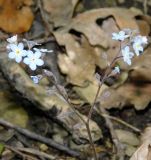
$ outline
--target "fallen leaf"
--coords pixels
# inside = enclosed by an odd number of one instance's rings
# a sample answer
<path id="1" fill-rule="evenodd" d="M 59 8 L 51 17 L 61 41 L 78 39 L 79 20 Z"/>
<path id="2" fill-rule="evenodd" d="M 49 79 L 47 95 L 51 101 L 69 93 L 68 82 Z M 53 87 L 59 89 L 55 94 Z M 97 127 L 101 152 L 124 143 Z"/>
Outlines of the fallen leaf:
<path id="1" fill-rule="evenodd" d="M 142 139 L 142 144 L 140 146 L 132 156 L 130 159 L 131 160 L 151 160 L 151 151 L 150 147 L 151 143 L 151 138 L 150 140 L 151 136 L 151 127 L 148 127 L 144 130 L 146 131 L 142 134 L 141 141 Z"/>
<path id="2" fill-rule="evenodd" d="M 5 148 L 4 144 L 0 143 L 0 157 Z"/>
<path id="3" fill-rule="evenodd" d="M 63 73 L 68 75 L 68 81 L 73 84 L 80 86 L 84 85 L 84 82 L 88 81 L 92 81 L 95 71 L 95 59 L 97 59 L 97 55 L 96 55 L 94 50 L 92 46 L 91 47 L 87 40 L 83 35 L 81 38 L 81 42 L 79 43 L 74 36 L 71 35 L 67 33 L 62 35 L 63 34 L 57 33 L 55 35 L 60 44 L 64 45 L 66 46 L 67 54 L 69 55 L 63 54 L 59 54 L 58 59 L 59 66 L 60 68 Z"/>
<path id="4" fill-rule="evenodd" d="M 55 27 L 62 26 L 66 25 L 71 19 L 73 15 L 74 11 L 74 9 L 79 0 L 56 0 L 58 1 L 54 0 L 43 0 L 43 6 L 45 11 L 49 13 L 50 20 L 53 24 L 54 22 Z"/>
<path id="5" fill-rule="evenodd" d="M 84 142 L 88 142 L 88 137 L 84 122 L 82 124 L 80 129 L 78 129 L 74 130 L 73 126 L 78 124 L 82 122 L 79 117 L 78 117 L 76 113 L 74 113 L 70 115 L 70 113 L 72 113 L 71 107 L 69 105 L 62 97 L 55 94 L 48 95 L 46 91 L 46 88 L 40 85 L 38 85 L 34 84 L 30 78 L 22 68 L 18 64 L 14 62 L 9 60 L 7 57 L 2 55 L 3 58 L 0 59 L 0 68 L 1 66 L 3 72 L 8 79 L 12 82 L 13 87 L 25 97 L 33 103 L 35 104 L 35 106 L 44 111 L 49 111 L 50 115 L 52 113 L 53 117 L 57 120 L 57 122 L 66 128 L 76 140 L 76 141 L 80 143 L 84 141 Z M 97 124 L 97 123 L 92 120 L 90 120 L 90 128 L 92 135 L 92 137 L 94 141 L 98 140 L 102 137 L 102 133 L 101 130 Z M 77 111 L 80 116 L 84 119 L 88 118 L 87 117 Z M 5 53 L 0 53 L 5 55 L 7 53 L 3 52 Z M 65 116 L 68 115 L 69 113 L 69 116 Z"/>
<path id="6" fill-rule="evenodd" d="M 133 60 L 133 63 L 131 67 L 131 70 L 129 75 L 130 79 L 132 79 L 134 81 L 143 81 L 150 82 L 151 80 L 151 67 L 150 63 L 151 59 L 151 47 L 149 46 L 143 53 L 141 56 L 137 57 L 136 56 Z"/>
<path id="7" fill-rule="evenodd" d="M 117 135 L 118 139 L 119 137 L 120 142 L 133 146 L 138 146 L 140 142 L 139 141 L 137 136 L 133 133 L 129 131 L 120 129 L 116 129 L 115 131 Z"/>
<path id="8" fill-rule="evenodd" d="M 95 97 L 98 87 L 98 83 L 94 81 L 92 84 L 92 82 L 90 83 L 85 87 L 80 87 L 76 86 L 73 88 L 79 96 L 85 100 L 85 102 L 87 102 L 91 104 L 93 103 Z M 101 95 L 103 91 L 107 89 L 108 87 L 104 84 L 101 89 L 99 96 Z"/>
<path id="9" fill-rule="evenodd" d="M 0 92 L 1 105 L 0 108 L 0 117 L 8 121 L 25 128 L 28 122 L 28 115 L 24 109 L 20 106 L 11 100 L 10 95 L 11 97 L 10 93 Z"/>
<path id="10" fill-rule="evenodd" d="M 138 14 L 134 12 L 127 9 L 122 8 L 103 8 L 99 9 L 96 9 L 79 14 L 74 18 L 72 22 L 68 27 L 69 28 L 75 29 L 75 30 L 84 34 L 88 39 L 91 45 L 100 45 L 105 48 L 107 48 L 109 45 L 109 40 L 107 34 L 108 33 L 104 31 L 98 23 L 97 25 L 97 21 L 102 19 L 103 20 L 111 16 L 116 19 L 115 20 L 120 29 L 126 28 L 137 29 L 138 29 L 138 25 L 134 19 L 134 17 Z"/>
<path id="11" fill-rule="evenodd" d="M 25 32 L 29 30 L 32 24 L 34 17 L 34 16 L 29 6 L 27 6 L 28 3 L 28 5 L 32 4 L 32 1 L 30 0 L 24 0 L 26 1 L 20 0 L 0 0 L 0 6 L 1 10 L 0 15 L 0 28 L 7 32 L 14 33 L 21 33 Z"/>

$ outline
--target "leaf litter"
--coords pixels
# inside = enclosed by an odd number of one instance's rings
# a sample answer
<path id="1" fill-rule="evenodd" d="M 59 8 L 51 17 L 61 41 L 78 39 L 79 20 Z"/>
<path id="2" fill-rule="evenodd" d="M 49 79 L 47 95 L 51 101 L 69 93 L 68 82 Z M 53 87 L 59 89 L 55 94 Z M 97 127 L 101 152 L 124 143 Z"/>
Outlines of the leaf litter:
<path id="1" fill-rule="evenodd" d="M 105 69 L 111 61 L 111 59 L 118 53 L 119 44 L 110 39 L 113 32 L 117 32 L 122 29 L 127 28 L 138 30 L 140 30 L 141 34 L 147 36 L 150 34 L 150 17 L 142 14 L 142 13 L 131 9 L 115 8 L 109 8 L 93 9 L 76 15 L 74 12 L 79 1 L 78 0 L 66 1 L 43 0 L 43 8 L 49 18 L 49 23 L 53 25 L 52 33 L 56 39 L 56 41 L 61 49 L 58 52 L 58 65 L 61 71 L 66 77 L 66 82 L 71 85 L 77 96 L 79 96 L 83 104 L 92 104 L 97 88 L 98 83 L 94 77 L 95 73 L 99 70 L 99 75 L 103 74 Z M 151 95 L 150 82 L 151 78 L 150 69 L 150 62 L 151 58 L 150 53 L 150 45 L 145 49 L 145 53 L 139 58 L 135 58 L 131 66 L 126 66 L 122 61 L 116 64 L 120 66 L 122 73 L 116 77 L 111 77 L 111 79 L 103 85 L 98 101 L 101 103 L 101 107 L 108 109 L 112 109 L 114 108 L 121 109 L 128 106 L 134 106 L 136 110 L 144 110 L 149 104 L 151 100 Z M 1 19 L 0 27 L 3 31 L 11 33 L 20 33 L 27 32 L 31 27 L 34 17 L 31 7 L 33 4 L 32 0 L 21 1 L 17 0 L 11 5 L 11 1 L 3 0 L 0 3 L 2 6 L 3 10 L 0 14 L 0 21 Z M 74 116 L 73 112 L 68 109 L 68 106 L 61 97 L 52 96 L 51 92 L 52 100 L 43 105 L 47 107 L 57 106 L 58 114 L 57 118 L 67 126 L 74 131 L 70 132 L 76 140 L 80 138 L 88 138 L 85 129 L 81 123 L 74 123 L 78 121 Z M 147 140 L 142 140 L 142 144 L 134 154 L 130 160 L 150 160 L 150 142 L 148 137 Z M 131 143 L 127 148 L 133 147 L 134 151 L 139 143 L 138 137 L 134 134 L 125 130 L 121 130 L 117 129 L 117 134 L 122 143 Z M 31 87 L 36 94 L 33 100 L 37 103 L 40 103 L 37 97 L 42 96 L 47 98 L 42 89 L 38 87 L 42 92 L 40 95 L 38 90 L 34 86 L 30 85 L 29 79 L 24 79 L 27 83 L 27 88 Z M 101 131 L 96 123 L 92 121 L 92 126 L 94 133 L 93 137 L 96 141 L 103 137 Z M 125 151 L 130 157 L 132 153 Z M 21 92 L 20 88 L 16 89 Z M 115 80 L 119 78 L 119 82 Z M 129 138 L 133 138 L 134 142 Z"/>

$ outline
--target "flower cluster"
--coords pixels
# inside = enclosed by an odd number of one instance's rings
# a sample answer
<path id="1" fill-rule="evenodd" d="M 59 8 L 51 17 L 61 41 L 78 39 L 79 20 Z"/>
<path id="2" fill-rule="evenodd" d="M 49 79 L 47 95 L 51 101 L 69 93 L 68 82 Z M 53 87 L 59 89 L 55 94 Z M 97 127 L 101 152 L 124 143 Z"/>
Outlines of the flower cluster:
<path id="1" fill-rule="evenodd" d="M 129 65 L 131 65 L 131 59 L 134 57 L 135 53 L 137 57 L 138 56 L 143 52 L 144 48 L 145 45 L 148 44 L 148 41 L 146 36 L 136 35 L 132 34 L 133 30 L 132 32 L 125 33 L 127 32 L 124 30 L 123 30 L 118 33 L 112 33 L 112 39 L 114 40 L 121 41 L 121 42 L 127 39 L 128 41 L 128 42 L 126 46 L 122 47 L 121 54 L 122 52 L 123 61 Z"/>
<path id="2" fill-rule="evenodd" d="M 22 61 L 24 61 L 22 62 L 29 66 L 31 70 L 35 71 L 37 68 L 37 66 L 42 66 L 44 63 L 45 62 L 41 59 L 42 53 L 51 52 L 53 51 L 49 51 L 46 49 L 41 49 L 28 47 L 28 50 L 24 49 L 24 44 L 22 43 L 18 43 L 17 36 L 18 35 L 16 35 L 12 37 L 7 39 L 8 44 L 7 46 L 8 52 L 9 50 L 8 57 L 11 59 L 15 59 L 16 62 L 19 63 Z M 30 42 L 32 41 L 27 41 L 26 39 L 26 42 Z M 29 43 L 27 43 L 27 46 L 29 46 Z M 35 44 L 36 46 L 36 43 Z"/>

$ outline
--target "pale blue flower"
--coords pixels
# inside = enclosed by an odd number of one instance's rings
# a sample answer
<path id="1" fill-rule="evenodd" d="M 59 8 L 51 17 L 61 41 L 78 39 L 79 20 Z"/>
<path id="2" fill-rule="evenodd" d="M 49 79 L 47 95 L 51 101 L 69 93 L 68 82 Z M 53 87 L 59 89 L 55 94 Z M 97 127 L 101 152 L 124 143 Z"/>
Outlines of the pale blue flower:
<path id="1" fill-rule="evenodd" d="M 32 49 L 36 51 L 39 52 L 37 51 L 44 53 L 49 52 L 53 52 L 53 50 L 43 49 L 34 48 Z"/>
<path id="2" fill-rule="evenodd" d="M 141 35 L 134 37 L 133 41 L 133 45 L 132 45 L 135 52 L 137 56 L 141 55 L 139 54 L 142 53 L 144 49 L 143 46 L 148 43 L 147 37 L 145 36 L 139 36 Z"/>
<path id="3" fill-rule="evenodd" d="M 123 31 L 118 32 L 120 33 L 114 33 L 116 32 L 112 33 L 112 39 L 115 40 L 124 41 L 127 37 L 128 39 L 129 35 L 125 35 L 127 34 Z"/>
<path id="4" fill-rule="evenodd" d="M 30 76 L 32 80 L 35 84 L 38 84 L 39 82 L 39 77 L 37 76 Z"/>
<path id="5" fill-rule="evenodd" d="M 119 74 L 120 73 L 120 69 L 119 66 L 116 66 L 113 71 L 114 74 Z"/>
<path id="6" fill-rule="evenodd" d="M 122 49 L 122 54 L 124 62 L 125 62 L 129 65 L 131 65 L 131 60 L 134 55 L 134 53 L 132 52 L 130 52 L 130 50 L 129 46 L 127 46 Z"/>
<path id="7" fill-rule="evenodd" d="M 138 42 L 134 42 L 136 43 L 133 43 L 133 48 L 137 56 L 141 55 L 139 54 L 142 53 L 144 49 L 143 50 L 143 46 Z"/>
<path id="8" fill-rule="evenodd" d="M 29 66 L 31 70 L 34 70 L 32 71 L 36 70 L 37 66 L 41 66 L 45 63 L 44 62 L 41 58 L 40 60 L 41 54 L 41 52 L 37 52 L 33 53 L 30 49 L 28 52 L 27 50 L 27 57 L 24 58 L 23 62 Z"/>
<path id="9" fill-rule="evenodd" d="M 148 44 L 148 40 L 146 36 L 137 35 L 139 36 L 135 36 L 133 40 L 134 43 L 147 44 Z"/>
<path id="10" fill-rule="evenodd" d="M 13 36 L 7 39 L 7 43 L 8 42 L 12 44 L 17 44 L 17 35 Z"/>
<path id="11" fill-rule="evenodd" d="M 9 54 L 8 55 L 9 58 L 12 59 L 16 59 L 14 60 L 18 63 L 22 61 L 22 57 L 26 56 L 27 55 L 27 51 L 25 49 L 24 51 L 24 47 L 23 43 L 19 43 L 18 45 L 14 44 L 9 44 L 10 50 Z"/>

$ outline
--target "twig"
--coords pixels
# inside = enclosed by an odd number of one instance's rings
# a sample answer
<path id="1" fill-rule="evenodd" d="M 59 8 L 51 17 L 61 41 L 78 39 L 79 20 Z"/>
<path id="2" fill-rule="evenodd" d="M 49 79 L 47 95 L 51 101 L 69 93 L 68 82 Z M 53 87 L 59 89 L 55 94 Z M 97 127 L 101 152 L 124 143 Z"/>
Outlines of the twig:
<path id="1" fill-rule="evenodd" d="M 80 153 L 77 151 L 75 151 L 71 149 L 56 142 L 49 138 L 44 137 L 28 130 L 17 126 L 6 121 L 2 119 L 0 119 L 0 125 L 5 126 L 3 127 L 7 127 L 13 129 L 14 129 L 20 133 L 34 140 L 36 140 L 43 143 L 47 144 L 49 146 L 61 151 L 66 153 L 74 157 L 80 157 Z"/>
<path id="2" fill-rule="evenodd" d="M 113 124 L 110 119 L 108 115 L 109 115 L 107 111 L 102 107 L 100 106 L 99 108 L 101 112 L 103 115 L 107 115 L 108 116 L 104 116 L 106 123 L 107 127 L 109 128 L 112 139 L 113 142 L 117 150 L 117 156 L 119 159 L 120 160 L 124 160 L 124 154 L 125 156 L 124 152 L 124 148 L 122 144 L 120 142 L 114 129 Z"/>
<path id="3" fill-rule="evenodd" d="M 20 151 L 15 147 L 10 146 L 6 145 L 5 146 L 6 148 L 16 153 L 22 157 L 23 157 L 23 159 L 29 158 L 31 160 L 37 160 L 37 158 L 35 158 L 26 154 L 25 154 Z"/>
<path id="4" fill-rule="evenodd" d="M 56 157 L 43 152 L 32 148 L 20 148 L 16 147 L 16 149 L 22 152 L 24 152 L 28 153 L 42 157 L 52 160 L 55 160 L 56 158 Z"/>
<path id="5" fill-rule="evenodd" d="M 45 14 L 43 9 L 43 5 L 41 0 L 38 0 L 37 2 L 38 8 L 39 8 L 42 19 L 46 28 L 46 32 L 47 30 L 46 35 L 47 36 L 49 36 L 51 33 L 50 25 Z"/>
<path id="6" fill-rule="evenodd" d="M 44 71 L 44 74 L 48 77 L 49 81 L 53 83 L 61 96 L 65 99 L 68 104 L 74 112 L 80 119 L 84 124 L 87 130 L 88 135 L 90 144 L 94 153 L 95 160 L 99 159 L 97 158 L 97 154 L 95 150 L 95 148 L 91 134 L 91 129 L 90 131 L 89 123 L 90 119 L 88 119 L 89 121 L 88 122 L 86 121 L 85 120 L 79 113 L 75 108 L 72 103 L 70 103 L 69 99 L 64 95 L 60 89 L 55 81 L 53 81 Z M 99 91 L 98 92 L 99 94 Z M 97 95 L 96 96 L 97 98 Z"/>
<path id="7" fill-rule="evenodd" d="M 120 41 L 120 46 L 119 51 L 113 59 L 110 64 L 105 71 L 105 72 L 100 84 L 99 85 L 93 102 L 91 106 L 90 110 L 88 114 L 87 123 L 86 125 L 88 129 L 87 128 L 88 132 L 90 130 L 89 123 L 90 120 L 94 109 L 95 107 L 96 102 L 100 92 L 101 88 L 105 81 L 108 77 L 112 70 L 112 68 L 115 64 L 118 59 L 123 57 L 119 56 L 122 48 L 122 45 Z M 111 135 L 113 139 L 113 141 L 116 147 L 118 156 L 120 159 L 121 160 L 125 159 L 123 158 L 124 152 L 120 142 L 118 139 L 118 138 L 115 132 L 114 133 L 114 129 L 112 123 L 109 118 L 105 117 L 105 120 L 108 127 L 111 133 Z M 97 156 L 93 141 L 92 140 L 92 145 L 95 157 L 96 160 L 97 160 Z M 106 110 L 104 108 L 100 107 L 101 108 L 101 112 L 105 114 L 108 114 Z M 91 131 L 90 133 L 90 141 L 91 139 Z"/>
<path id="8" fill-rule="evenodd" d="M 144 0 L 143 4 L 144 10 L 144 14 L 147 14 L 148 10 L 148 5 L 147 7 L 148 0 Z"/>
<path id="9" fill-rule="evenodd" d="M 141 130 L 124 121 L 116 117 L 106 114 L 101 113 L 101 116 L 106 117 L 107 117 L 122 124 L 136 132 L 139 133 L 141 132 Z"/>
<path id="10" fill-rule="evenodd" d="M 44 44 L 50 42 L 56 42 L 55 38 L 52 36 L 47 38 L 42 38 L 35 40 L 34 41 L 39 44 Z M 6 45 L 2 46 L 4 47 L 0 47 L 0 52 L 6 52 Z M 24 47 L 27 48 L 28 47 L 26 43 L 25 43 Z M 33 39 L 28 39 L 31 40 Z M 19 40 L 20 42 L 20 39 Z"/>

